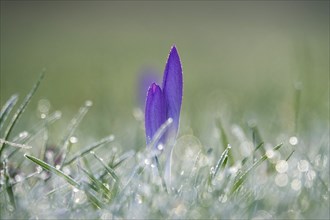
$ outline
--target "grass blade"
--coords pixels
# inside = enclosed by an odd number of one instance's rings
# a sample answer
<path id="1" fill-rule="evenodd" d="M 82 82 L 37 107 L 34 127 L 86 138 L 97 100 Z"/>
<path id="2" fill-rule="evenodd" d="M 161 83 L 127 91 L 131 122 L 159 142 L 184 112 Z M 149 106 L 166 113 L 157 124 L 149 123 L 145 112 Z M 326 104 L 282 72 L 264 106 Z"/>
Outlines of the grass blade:
<path id="1" fill-rule="evenodd" d="M 260 153 L 265 154 L 266 151 L 265 150 L 263 147 L 261 149 L 260 147 L 264 145 L 263 144 L 264 142 L 262 137 L 261 136 L 260 132 L 256 123 L 251 123 L 249 126 L 252 131 L 252 140 L 254 147 L 255 148 L 254 153 L 260 148 L 262 152 Z"/>
<path id="2" fill-rule="evenodd" d="M 0 112 L 0 129 L 2 128 L 4 123 L 8 116 L 11 111 L 16 103 L 18 99 L 18 95 L 15 94 L 10 97 L 2 108 Z"/>
<path id="3" fill-rule="evenodd" d="M 67 132 L 63 139 L 61 144 L 59 145 L 62 149 L 62 159 L 60 165 L 61 168 L 65 162 L 67 154 L 69 153 L 70 149 L 70 139 L 74 133 L 79 124 L 82 120 L 88 111 L 91 106 L 92 106 L 92 102 L 90 101 L 86 101 L 84 105 L 80 108 L 77 114 L 71 121 L 68 127 Z"/>
<path id="4" fill-rule="evenodd" d="M 235 192 L 242 184 L 246 179 L 246 178 L 250 172 L 260 165 L 261 163 L 267 159 L 267 155 L 265 154 L 258 160 L 254 163 L 253 163 L 251 167 L 246 170 L 246 171 L 241 173 L 237 176 L 232 188 L 231 193 L 231 194 Z M 273 148 L 273 151 L 276 151 L 280 149 L 283 145 L 284 144 L 279 144 Z"/>
<path id="5" fill-rule="evenodd" d="M 75 156 L 67 162 L 64 163 L 63 166 L 66 166 L 72 163 L 79 158 L 80 158 L 87 154 L 91 151 L 102 145 L 113 141 L 114 140 L 114 136 L 112 135 L 109 136 L 104 138 L 99 141 L 92 144 L 87 147 L 86 150 L 82 151 L 82 152 Z"/>
<path id="6" fill-rule="evenodd" d="M 37 158 L 30 155 L 26 155 L 24 156 L 33 162 L 40 166 L 44 169 L 52 173 L 53 173 L 67 181 L 68 183 L 77 188 L 81 187 L 79 186 L 81 185 L 69 176 L 62 172 L 61 170 L 57 169 L 49 164 Z"/>
<path id="7" fill-rule="evenodd" d="M 87 175 L 88 178 L 91 182 L 93 186 L 96 190 L 97 191 L 101 190 L 103 192 L 101 192 L 107 199 L 108 200 L 112 199 L 111 198 L 112 193 L 111 192 L 107 187 L 92 174 L 87 171 L 87 170 L 80 166 L 78 166 L 81 171 L 83 171 L 83 173 Z"/>
<path id="8" fill-rule="evenodd" d="M 134 151 L 130 151 L 128 152 L 127 152 L 121 156 L 119 157 L 118 162 L 114 163 L 112 167 L 114 169 L 118 166 L 123 162 L 129 158 L 134 156 Z"/>
<path id="9" fill-rule="evenodd" d="M 223 148 L 227 147 L 229 144 L 227 135 L 221 121 L 220 117 L 217 117 L 215 123 L 220 132 L 222 143 Z M 232 165 L 234 164 L 234 159 L 232 155 L 233 154 L 228 154 L 227 156 L 229 160 L 229 164 Z"/>
<path id="10" fill-rule="evenodd" d="M 7 141 L 0 138 L 0 143 L 3 144 L 3 143 L 8 145 L 11 146 L 24 149 L 30 149 L 33 147 L 23 144 L 21 144 Z"/>
<path id="11" fill-rule="evenodd" d="M 3 139 L 6 140 L 8 140 L 10 134 L 15 125 L 19 120 L 19 119 L 24 111 L 31 100 L 33 96 L 37 90 L 45 74 L 45 72 L 42 72 L 37 82 L 36 82 L 31 90 L 25 98 L 22 104 L 20 105 L 8 126 Z M 0 146 L 0 158 L 1 158 L 3 150 L 6 148 L 7 144 L 3 143 Z"/>
<path id="12" fill-rule="evenodd" d="M 3 163 L 4 168 L 4 172 L 5 180 L 6 189 L 8 196 L 9 200 L 9 204 L 13 207 L 14 211 L 16 209 L 16 205 L 15 198 L 12 185 L 10 182 L 10 178 L 8 169 L 7 162 L 5 159 Z"/>
<path id="13" fill-rule="evenodd" d="M 96 208 L 101 209 L 103 206 L 102 202 L 94 195 L 91 192 L 87 190 L 89 188 L 88 183 L 82 182 L 84 183 L 83 186 L 84 193 L 85 193 L 88 199 L 93 205 Z"/>
<path id="14" fill-rule="evenodd" d="M 212 178 L 214 178 L 217 174 L 221 167 L 224 167 L 226 165 L 229 151 L 231 148 L 231 147 L 229 144 L 228 146 L 225 150 L 221 155 L 219 159 L 212 175 Z"/>
<path id="15" fill-rule="evenodd" d="M 103 165 L 106 170 L 114 180 L 118 183 L 119 183 L 119 178 L 116 174 L 115 171 L 106 164 L 104 163 L 103 159 L 99 157 L 93 152 L 90 153 L 93 154 L 96 159 Z"/>

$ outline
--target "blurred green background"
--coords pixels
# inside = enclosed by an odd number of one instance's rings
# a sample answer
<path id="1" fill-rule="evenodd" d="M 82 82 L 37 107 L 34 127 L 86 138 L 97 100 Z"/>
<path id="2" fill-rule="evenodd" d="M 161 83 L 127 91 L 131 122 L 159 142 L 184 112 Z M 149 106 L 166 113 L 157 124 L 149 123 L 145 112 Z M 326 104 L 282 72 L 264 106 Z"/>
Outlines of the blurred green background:
<path id="1" fill-rule="evenodd" d="M 137 96 L 139 72 L 146 66 L 154 67 L 162 74 L 169 50 L 175 43 L 180 54 L 184 72 L 184 96 L 182 112 L 181 134 L 192 132 L 207 142 L 208 126 L 211 126 L 215 115 L 219 114 L 231 123 L 243 123 L 250 119 L 257 119 L 262 128 L 272 123 L 292 130 L 295 86 L 301 87 L 301 124 L 307 128 L 312 122 L 327 121 L 329 108 L 329 1 L 233 1 L 208 1 L 204 2 L 188 1 L 173 2 L 129 1 L 120 2 L 114 1 L 23 1 L 1 1 L 1 106 L 13 93 L 18 93 L 21 101 L 37 79 L 42 69 L 46 67 L 46 76 L 20 124 L 24 127 L 33 124 L 38 117 L 36 111 L 39 99 L 48 99 L 51 104 L 51 111 L 62 110 L 64 119 L 63 127 L 86 100 L 91 100 L 94 104 L 81 126 L 98 138 L 110 133 L 119 134 L 123 139 L 126 135 L 132 136 L 133 109 L 138 106 Z M 137 135 L 144 137 L 142 132 Z"/>

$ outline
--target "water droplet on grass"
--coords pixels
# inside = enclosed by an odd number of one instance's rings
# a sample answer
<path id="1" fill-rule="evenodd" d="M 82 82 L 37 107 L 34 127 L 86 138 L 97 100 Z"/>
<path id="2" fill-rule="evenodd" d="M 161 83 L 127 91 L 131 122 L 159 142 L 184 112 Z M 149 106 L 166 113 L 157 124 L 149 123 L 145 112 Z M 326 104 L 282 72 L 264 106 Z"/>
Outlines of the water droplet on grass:
<path id="1" fill-rule="evenodd" d="M 267 150 L 266 153 L 267 158 L 271 158 L 274 157 L 274 152 L 271 148 L 270 150 Z"/>
<path id="2" fill-rule="evenodd" d="M 275 167 L 278 173 L 285 173 L 288 169 L 288 164 L 285 160 L 281 160 L 277 162 L 276 167 Z"/>
<path id="3" fill-rule="evenodd" d="M 26 131 L 24 131 L 19 134 L 19 138 L 25 138 L 30 134 Z"/>
<path id="4" fill-rule="evenodd" d="M 150 165 L 151 163 L 150 159 L 146 158 L 144 161 L 144 162 L 146 165 Z"/>
<path id="5" fill-rule="evenodd" d="M 78 138 L 74 136 L 70 137 L 70 140 L 69 140 L 71 144 L 74 144 L 78 142 Z"/>
<path id="6" fill-rule="evenodd" d="M 85 103 L 86 108 L 87 107 L 91 107 L 93 104 L 94 103 L 90 100 L 87 100 Z"/>
<path id="7" fill-rule="evenodd" d="M 41 168 L 43 167 L 37 166 L 36 169 L 37 173 L 41 173 L 43 169 Z"/>
<path id="8" fill-rule="evenodd" d="M 292 136 L 291 138 L 290 136 L 289 143 L 294 146 L 298 144 L 298 138 L 294 136 Z"/>
<path id="9" fill-rule="evenodd" d="M 23 180 L 24 179 L 22 175 L 17 174 L 15 177 L 14 177 L 16 182 L 19 182 Z"/>
<path id="10" fill-rule="evenodd" d="M 86 199 L 86 194 L 81 190 L 75 191 L 74 189 L 74 202 L 78 204 L 82 204 L 85 203 Z"/>
<path id="11" fill-rule="evenodd" d="M 137 194 L 136 193 L 135 200 L 138 204 L 142 204 L 142 199 L 141 195 Z"/>
<path id="12" fill-rule="evenodd" d="M 309 164 L 308 161 L 304 160 L 300 160 L 298 163 L 298 170 L 301 172 L 307 172 L 309 168 Z"/>
<path id="13" fill-rule="evenodd" d="M 314 180 L 316 176 L 316 172 L 314 170 L 311 170 L 307 171 L 306 175 L 308 179 L 308 180 L 313 181 Z"/>
<path id="14" fill-rule="evenodd" d="M 296 191 L 299 191 L 301 188 L 301 181 L 298 179 L 294 179 L 291 183 L 291 188 Z"/>

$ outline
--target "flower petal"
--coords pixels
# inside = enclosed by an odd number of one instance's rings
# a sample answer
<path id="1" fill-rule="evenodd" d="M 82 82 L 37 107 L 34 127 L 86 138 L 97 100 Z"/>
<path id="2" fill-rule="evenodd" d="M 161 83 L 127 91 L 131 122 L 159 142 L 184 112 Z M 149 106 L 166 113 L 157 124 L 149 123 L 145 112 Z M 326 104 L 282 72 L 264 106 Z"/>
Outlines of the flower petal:
<path id="1" fill-rule="evenodd" d="M 146 67 L 139 72 L 138 91 L 138 104 L 141 109 L 143 109 L 145 104 L 146 96 L 149 88 L 152 83 L 156 83 L 160 82 L 160 75 L 157 71 L 150 67 Z"/>
<path id="2" fill-rule="evenodd" d="M 167 118 L 172 118 L 173 122 L 170 136 L 172 134 L 176 137 L 179 125 L 179 121 L 181 105 L 182 101 L 183 89 L 183 82 L 182 69 L 180 59 L 177 50 L 174 45 L 171 49 L 164 72 L 163 83 L 163 92 L 167 107 Z"/>
<path id="3" fill-rule="evenodd" d="M 156 83 L 153 83 L 149 88 L 148 90 L 145 109 L 145 119 L 146 141 L 148 145 L 157 131 L 166 120 L 166 106 L 165 101 L 162 90 L 161 89 Z M 156 147 L 158 144 L 157 142 Z"/>

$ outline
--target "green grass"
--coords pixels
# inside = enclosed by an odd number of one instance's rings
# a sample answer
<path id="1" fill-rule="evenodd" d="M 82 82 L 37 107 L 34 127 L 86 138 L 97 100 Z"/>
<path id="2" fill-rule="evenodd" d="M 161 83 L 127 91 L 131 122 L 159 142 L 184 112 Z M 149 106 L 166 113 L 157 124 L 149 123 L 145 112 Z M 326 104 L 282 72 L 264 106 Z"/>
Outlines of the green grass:
<path id="1" fill-rule="evenodd" d="M 244 125 L 234 124 L 227 120 L 221 121 L 218 116 L 213 119 L 217 135 L 208 137 L 214 139 L 215 145 L 208 148 L 193 134 L 182 134 L 178 139 L 173 152 L 172 182 L 167 187 L 160 175 L 165 155 L 158 155 L 160 164 L 153 164 L 155 153 L 146 148 L 133 146 L 127 151 L 123 148 L 116 148 L 116 140 L 112 134 L 85 147 L 74 148 L 78 140 L 75 136 L 80 124 L 91 105 L 85 104 L 69 123 L 61 141 L 53 146 L 48 142 L 51 135 L 48 131 L 54 118 L 51 114 L 40 119 L 43 123 L 21 137 L 15 137 L 12 132 L 37 89 L 43 74 L 14 114 L 12 112 L 17 101 L 17 96 L 11 96 L 1 110 L 1 117 L 4 124 L 1 129 L 2 138 L 1 159 L 0 211 L 2 219 L 11 218 L 126 218 L 219 218 L 223 219 L 232 218 L 329 218 L 329 182 L 328 133 L 326 128 L 318 136 L 324 138 L 310 140 L 305 137 L 285 135 L 284 129 L 271 135 L 284 143 L 269 142 L 261 137 L 262 128 L 253 123 L 247 126 L 248 130 L 244 130 Z M 157 140 L 171 121 L 167 121 L 161 128 L 153 141 Z M 292 105 L 297 115 L 300 110 L 296 100 Z M 47 135 L 36 135 L 39 133 L 47 133 Z"/>
<path id="2" fill-rule="evenodd" d="M 1 1 L 0 74 L 0 219 L 112 219 L 178 218 L 183 219 L 329 219 L 329 44 L 329 1 L 171 1 L 167 2 L 91 1 L 32 2 Z M 172 157 L 172 183 L 168 184 L 159 174 L 164 172 L 166 155 L 151 151 L 146 147 L 143 114 L 137 99 L 139 71 L 150 64 L 161 76 L 171 44 L 176 44 L 182 62 L 184 82 L 184 91 L 179 131 Z M 168 125 L 169 120 L 159 131 L 154 143 Z M 44 78 L 38 73 L 46 67 Z M 158 163 L 152 164 L 156 155 Z"/>

